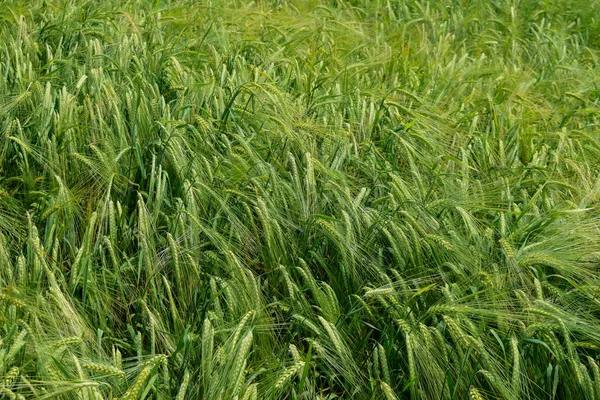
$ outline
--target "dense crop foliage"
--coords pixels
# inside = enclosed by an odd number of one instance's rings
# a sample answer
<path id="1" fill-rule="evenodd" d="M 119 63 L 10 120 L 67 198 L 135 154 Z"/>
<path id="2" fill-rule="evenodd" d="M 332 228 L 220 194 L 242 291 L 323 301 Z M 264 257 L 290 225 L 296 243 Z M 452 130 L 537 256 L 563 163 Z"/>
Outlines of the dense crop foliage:
<path id="1" fill-rule="evenodd" d="M 0 399 L 465 399 L 600 399 L 600 88 L 600 5 L 597 0 L 351 1 L 124 1 L 0 1 Z"/>

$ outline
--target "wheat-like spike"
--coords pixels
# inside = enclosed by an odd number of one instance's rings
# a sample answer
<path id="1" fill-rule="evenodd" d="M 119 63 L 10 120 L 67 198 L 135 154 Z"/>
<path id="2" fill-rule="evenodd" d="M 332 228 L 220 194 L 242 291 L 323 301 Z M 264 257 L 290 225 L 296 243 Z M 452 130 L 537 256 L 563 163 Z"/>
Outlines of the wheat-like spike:
<path id="1" fill-rule="evenodd" d="M 121 203 L 118 199 L 116 202 L 117 210 L 117 216 L 120 220 L 123 216 L 123 212 L 122 208 Z"/>
<path id="2" fill-rule="evenodd" d="M 581 373 L 583 377 L 583 383 L 584 383 L 583 387 L 585 388 L 586 396 L 588 398 L 594 398 L 595 396 L 595 389 L 594 384 L 586 367 L 583 363 L 579 363 L 580 374 Z"/>
<path id="3" fill-rule="evenodd" d="M 137 331 L 134 340 L 135 348 L 138 359 L 141 359 L 143 354 L 143 341 L 141 332 Z"/>
<path id="4" fill-rule="evenodd" d="M 587 359 L 590 366 L 591 372 L 591 373 L 593 377 L 594 388 L 596 395 L 600 395 L 600 368 L 596 360 L 589 356 L 587 356 Z"/>
<path id="5" fill-rule="evenodd" d="M 221 307 L 219 295 L 219 290 L 217 289 L 217 285 L 215 277 L 211 277 L 209 281 L 210 288 L 211 292 L 211 296 L 214 300 L 213 302 L 214 306 L 214 310 L 215 312 L 219 317 L 219 319 L 221 319 L 223 315 L 222 307 Z"/>
<path id="6" fill-rule="evenodd" d="M 521 393 L 520 392 L 521 384 L 520 359 L 520 355 L 518 347 L 518 342 L 517 338 L 513 336 L 510 340 L 512 355 L 513 363 L 512 378 L 511 382 L 513 391 L 517 394 Z"/>
<path id="7" fill-rule="evenodd" d="M 326 352 L 325 348 L 321 342 L 315 339 L 309 338 L 305 340 L 312 344 L 314 351 L 315 349 L 316 355 L 318 355 L 324 357 L 327 355 L 327 350 Z"/>
<path id="8" fill-rule="evenodd" d="M 405 334 L 410 332 L 411 331 L 411 327 L 407 321 L 403 319 L 397 319 L 396 322 L 400 328 L 401 330 L 401 332 Z"/>
<path id="9" fill-rule="evenodd" d="M 226 358 L 226 348 L 223 346 L 219 346 L 221 347 L 218 347 L 214 354 L 214 360 L 216 361 L 217 365 L 222 365 Z"/>
<path id="10" fill-rule="evenodd" d="M 82 342 L 80 341 L 82 340 L 78 337 L 72 336 L 73 337 L 69 337 L 61 339 L 51 343 L 50 348 L 57 349 L 57 350 L 65 346 L 68 346 Z"/>
<path id="11" fill-rule="evenodd" d="M 144 367 L 136 379 L 134 383 L 127 391 L 122 397 L 121 400 L 137 400 L 143 389 L 146 381 L 149 377 L 154 367 L 153 365 L 149 365 Z"/>
<path id="12" fill-rule="evenodd" d="M 585 380 L 584 375 L 582 372 L 582 367 L 581 369 L 582 364 L 575 358 L 571 356 L 569 359 L 569 362 L 574 373 L 580 386 L 585 387 Z"/>
<path id="13" fill-rule="evenodd" d="M 412 336 L 410 332 L 405 332 L 405 341 L 406 349 L 408 364 L 409 376 L 410 380 L 414 382 L 411 389 L 411 397 L 416 393 L 416 388 L 418 379 L 417 377 L 414 357 L 413 348 L 413 340 Z"/>
<path id="14" fill-rule="evenodd" d="M 429 312 L 433 314 L 450 314 L 465 313 L 469 313 L 473 312 L 473 309 L 468 307 L 455 305 L 445 304 L 437 304 L 429 307 Z"/>
<path id="15" fill-rule="evenodd" d="M 114 351 L 114 362 L 115 366 L 119 369 L 122 369 L 122 355 L 119 349 L 115 348 Z"/>
<path id="16" fill-rule="evenodd" d="M 27 334 L 27 330 L 24 329 L 17 335 L 13 341 L 13 343 L 9 350 L 4 357 L 5 363 L 8 363 L 12 361 L 15 356 L 21 349 L 25 344 L 25 337 Z"/>
<path id="17" fill-rule="evenodd" d="M 106 375 L 115 375 L 125 379 L 125 372 L 119 368 L 109 365 L 92 362 L 85 362 L 80 365 L 85 369 L 94 372 Z"/>
<path id="18" fill-rule="evenodd" d="M 290 298 L 295 298 L 296 296 L 296 289 L 293 284 L 289 275 L 286 268 L 282 265 L 280 265 L 279 268 L 283 276 Z"/>
<path id="19" fill-rule="evenodd" d="M 150 327 L 150 336 L 151 354 L 155 355 L 156 337 L 156 330 L 160 328 L 159 324 L 156 318 L 149 308 L 144 300 L 140 300 L 141 303 L 146 314 L 147 315 Z"/>
<path id="20" fill-rule="evenodd" d="M 175 398 L 175 400 L 184 400 L 189 382 L 190 380 L 190 374 L 188 370 L 186 369 L 184 373 L 184 374 L 181 385 Z"/>
<path id="21" fill-rule="evenodd" d="M 535 253 L 527 256 L 520 260 L 519 264 L 526 267 L 533 265 L 543 265 L 555 268 L 563 266 L 561 262 L 555 258 L 543 253 Z"/>
<path id="22" fill-rule="evenodd" d="M 512 245 L 508 239 L 504 238 L 503 238 L 499 240 L 499 243 L 505 255 L 509 260 L 513 260 L 516 258 L 516 254 L 514 249 Z"/>
<path id="23" fill-rule="evenodd" d="M 484 400 L 483 396 L 481 394 L 478 389 L 471 385 L 470 389 L 469 390 L 469 396 L 470 400 Z"/>
<path id="24" fill-rule="evenodd" d="M 95 227 L 98 217 L 98 216 L 97 212 L 93 212 L 90 218 L 89 219 L 86 231 L 84 235 L 84 244 L 87 254 L 91 251 L 94 238 L 94 233 L 96 226 Z"/>
<path id="25" fill-rule="evenodd" d="M 198 115 L 195 118 L 197 124 L 204 134 L 209 133 L 212 128 L 212 124 L 210 122 Z"/>
<path id="26" fill-rule="evenodd" d="M 397 262 L 402 262 L 403 258 L 403 254 L 400 249 L 397 242 L 388 229 L 384 228 L 383 227 L 382 231 L 386 237 L 391 247 L 391 250 Z M 408 248 L 408 244 L 404 247 Z"/>
<path id="27" fill-rule="evenodd" d="M 84 381 L 88 379 L 88 376 L 84 372 L 80 362 L 78 358 L 73 353 L 71 355 L 79 380 Z M 48 363 L 47 370 L 48 374 L 52 379 L 55 383 L 59 381 L 59 377 L 54 366 Z"/>
<path id="28" fill-rule="evenodd" d="M 345 236 L 346 234 L 346 240 L 349 244 L 350 243 L 354 242 L 355 238 L 354 230 L 353 226 L 352 221 L 348 213 L 344 210 L 342 210 L 342 214 L 344 219 L 344 223 L 346 228 Z"/>
<path id="29" fill-rule="evenodd" d="M 119 268 L 119 264 L 117 260 L 118 260 L 113 246 L 112 243 L 109 238 L 105 236 L 104 239 L 105 244 L 108 250 L 111 261 L 113 265 L 113 267 L 116 271 Z"/>
<path id="30" fill-rule="evenodd" d="M 428 234 L 424 236 L 426 237 L 425 238 L 449 251 L 453 251 L 454 250 L 454 246 L 449 242 L 445 239 L 439 235 L 433 234 Z"/>
<path id="31" fill-rule="evenodd" d="M 3 381 L 3 385 L 8 388 L 10 388 L 15 378 L 19 375 L 20 371 L 20 368 L 16 366 L 12 366 L 5 375 Z"/>
<path id="32" fill-rule="evenodd" d="M 297 268 L 296 270 L 301 274 L 304 280 L 312 292 L 315 293 L 318 291 L 317 283 L 314 277 L 311 272 L 309 267 L 304 260 L 300 259 L 299 261 L 302 266 Z"/>
<path id="33" fill-rule="evenodd" d="M 479 370 L 478 373 L 482 374 L 486 379 L 490 385 L 497 391 L 498 391 L 501 396 L 506 399 L 511 399 L 515 397 L 508 391 L 503 384 L 501 379 L 497 378 L 494 374 L 489 371 L 485 370 Z"/>
<path id="34" fill-rule="evenodd" d="M 566 325 L 561 317 L 555 316 L 555 320 L 556 319 L 560 327 L 570 360 L 575 361 L 576 356 L 576 352 L 575 348 L 571 339 L 571 335 Z M 580 368 L 577 368 L 576 375 L 578 375 L 577 372 Z M 580 384 L 583 381 L 579 380 Z"/>
<path id="35" fill-rule="evenodd" d="M 539 280 L 536 278 L 534 278 L 534 283 L 536 295 L 536 298 L 539 300 L 543 300 L 544 296 L 543 297 L 543 292 L 542 287 Z"/>
<path id="36" fill-rule="evenodd" d="M 202 342 L 202 348 L 201 371 L 203 379 L 207 382 L 211 373 L 212 367 L 213 352 L 214 342 L 214 330 L 210 321 L 208 318 L 205 318 L 203 325 Z"/>
<path id="37" fill-rule="evenodd" d="M 241 400 L 257 400 L 258 396 L 257 383 L 252 383 L 254 384 L 249 385 L 245 392 L 243 398 L 242 396 Z"/>
<path id="38" fill-rule="evenodd" d="M 360 306 L 359 308 L 363 310 L 367 313 L 369 317 L 374 318 L 374 316 L 370 306 L 364 301 L 362 297 L 352 293 L 351 297 L 355 300 L 357 301 Z"/>
<path id="39" fill-rule="evenodd" d="M 44 251 L 40 243 L 38 234 L 37 229 L 33 226 L 32 233 L 32 244 L 35 251 L 36 257 L 37 260 L 42 267 L 45 273 L 49 283 L 51 287 L 55 289 L 58 288 L 58 283 L 57 285 L 56 279 L 53 273 L 48 266 L 45 260 L 46 256 Z"/>
<path id="40" fill-rule="evenodd" d="M 110 241 L 114 243 L 118 243 L 117 240 L 117 225 L 115 211 L 114 203 L 111 199 L 108 203 L 109 226 L 109 235 Z"/>
<path id="41" fill-rule="evenodd" d="M 554 319 L 555 316 L 556 315 L 546 310 L 541 309 L 538 307 L 528 307 L 523 309 L 525 312 L 542 316 L 546 317 L 549 319 Z M 555 326 L 553 325 L 545 324 L 549 326 Z"/>
<path id="42" fill-rule="evenodd" d="M 26 307 L 26 303 L 4 293 L 0 293 L 0 300 L 3 300 L 15 306 L 20 308 L 24 308 Z"/>
<path id="43" fill-rule="evenodd" d="M 302 361 L 298 361 L 291 366 L 285 369 L 283 373 L 280 375 L 275 384 L 275 389 L 281 389 L 290 379 L 292 377 L 304 368 L 306 362 Z"/>
<path id="44" fill-rule="evenodd" d="M 598 350 L 600 347 L 600 346 L 597 345 L 593 343 L 588 342 L 576 341 L 577 342 L 573 342 L 573 344 L 575 347 L 588 349 L 593 350 Z"/>
<path id="45" fill-rule="evenodd" d="M 174 323 L 175 324 L 181 325 L 181 320 L 179 316 L 179 312 L 173 295 L 171 286 L 169 282 L 165 276 L 163 274 L 163 281 L 166 293 L 167 293 L 168 300 L 169 302 L 169 306 Z"/>
<path id="46" fill-rule="evenodd" d="M 380 366 L 379 356 L 379 352 L 377 347 L 375 347 L 373 351 L 373 359 L 371 367 L 372 373 L 372 375 L 374 375 L 376 379 L 380 380 L 380 370 L 379 366 Z"/>
<path id="47" fill-rule="evenodd" d="M 546 281 L 542 284 L 543 290 L 544 288 L 546 292 L 550 292 L 553 297 L 561 299 L 564 294 L 564 292 L 555 286 Z"/>
<path id="48" fill-rule="evenodd" d="M 446 323 L 452 336 L 456 343 L 461 345 L 464 347 L 468 347 L 469 343 L 467 336 L 460 326 L 456 322 L 454 319 L 449 316 L 445 315 L 444 314 L 443 319 Z"/>
<path id="49" fill-rule="evenodd" d="M 462 323 L 466 325 L 466 329 L 469 334 L 477 338 L 479 338 L 480 334 L 479 333 L 480 330 L 478 326 L 471 318 L 467 317 L 461 319 Z M 477 312 L 481 314 L 487 314 L 487 310 L 473 309 L 473 312 Z M 496 316 L 492 313 L 491 314 L 492 316 Z M 466 309 L 469 307 L 463 307 Z"/>
<path id="50" fill-rule="evenodd" d="M 316 191 L 316 184 L 312 159 L 312 155 L 309 152 L 305 153 L 306 172 L 305 179 L 307 198 L 307 203 L 310 210 L 311 202 L 311 198 Z"/>
<path id="51" fill-rule="evenodd" d="M 168 362 L 168 358 L 166 356 L 162 359 L 161 363 L 161 367 L 163 375 L 162 377 L 163 379 L 163 385 L 168 389 L 166 390 L 170 390 L 171 384 L 170 379 Z"/>
<path id="52" fill-rule="evenodd" d="M 386 400 L 397 400 L 398 398 L 395 394 L 392 389 L 388 383 L 384 381 L 379 381 L 381 389 L 385 396 Z"/>
<path id="53" fill-rule="evenodd" d="M 233 394 L 238 395 L 242 389 L 243 379 L 245 375 L 245 368 L 247 361 L 248 354 L 252 345 L 253 339 L 253 334 L 250 330 L 242 339 L 239 344 L 238 351 L 232 365 L 231 370 Z"/>
<path id="54" fill-rule="evenodd" d="M 313 332 L 313 334 L 320 335 L 321 331 L 318 326 L 306 317 L 301 315 L 295 314 L 292 317 L 292 319 L 296 320 Z"/>
<path id="55" fill-rule="evenodd" d="M 150 366 L 155 367 L 158 365 L 162 364 L 167 358 L 167 356 L 163 354 L 159 354 L 141 363 L 141 367 Z"/>
<path id="56" fill-rule="evenodd" d="M 447 348 L 448 344 L 446 340 L 438 329 L 434 328 L 431 328 L 431 332 L 433 332 L 433 336 L 435 340 L 437 349 L 440 351 L 443 358 L 443 363 L 448 364 L 449 363 L 449 359 L 448 350 Z"/>
<path id="57" fill-rule="evenodd" d="M 569 314 L 560 308 L 549 302 L 542 300 L 537 300 L 536 299 L 535 304 L 540 307 L 547 310 L 550 310 L 550 312 L 554 317 L 555 319 L 560 317 L 563 316 L 568 316 Z"/>
<path id="58" fill-rule="evenodd" d="M 321 286 L 324 296 L 318 296 L 318 301 L 321 308 L 325 315 L 329 320 L 333 321 L 338 319 L 340 314 L 339 305 L 335 292 L 326 282 L 322 282 Z"/>
<path id="59" fill-rule="evenodd" d="M 367 290 L 364 295 L 364 299 L 369 299 L 385 295 L 394 295 L 396 292 L 394 288 L 390 286 L 386 287 L 384 287 L 373 289 Z"/>
<path id="60" fill-rule="evenodd" d="M 294 361 L 299 361 L 301 358 L 300 354 L 297 348 L 294 344 L 290 344 L 288 347 Z"/>
<path id="61" fill-rule="evenodd" d="M 339 335 L 339 333 L 333 324 L 329 322 L 319 315 L 318 318 L 328 335 L 331 341 L 339 355 L 343 357 L 346 353 L 345 352 L 345 347 Z"/>
<path id="62" fill-rule="evenodd" d="M 238 324 L 234 333 L 232 337 L 231 341 L 234 345 L 237 343 L 242 331 L 246 325 L 251 316 L 254 315 L 255 311 L 254 310 L 250 310 L 244 315 Z"/>
<path id="63" fill-rule="evenodd" d="M 532 303 L 530 298 L 529 295 L 522 290 L 521 289 L 517 289 L 513 291 L 515 295 L 523 307 L 529 307 Z"/>
<path id="64" fill-rule="evenodd" d="M 382 375 L 383 375 L 383 379 L 387 384 L 391 383 L 391 377 L 388 364 L 387 358 L 385 352 L 385 351 L 382 345 L 378 343 L 377 346 L 378 351 L 379 355 L 379 361 L 381 365 Z"/>
<path id="65" fill-rule="evenodd" d="M 17 259 L 17 268 L 20 286 L 24 288 L 27 283 L 27 277 L 28 277 L 26 265 L 26 260 L 25 258 L 21 253 Z"/>
<path id="66" fill-rule="evenodd" d="M 82 245 L 78 250 L 72 265 L 71 268 L 71 275 L 72 275 L 71 279 L 69 283 L 71 287 L 75 287 L 77 285 L 79 276 L 79 269 L 81 262 L 81 261 L 84 256 L 85 247 Z M 48 279 L 52 282 L 53 277 Z"/>
<path id="67" fill-rule="evenodd" d="M 472 345 L 479 353 L 479 357 L 481 357 L 481 362 L 485 369 L 493 369 L 493 363 L 489 353 L 486 348 L 482 340 L 473 338 L 469 336 L 469 341 Z"/>
<path id="68" fill-rule="evenodd" d="M 564 352 L 564 347 L 562 346 L 554 333 L 555 329 L 556 330 L 560 328 L 558 327 L 547 332 L 544 336 L 545 340 L 549 345 L 555 357 L 560 361 L 564 361 L 567 357 Z"/>
<path id="69" fill-rule="evenodd" d="M 382 293 L 375 293 L 375 297 L 377 301 L 382 304 L 381 305 L 382 309 L 393 309 L 392 305 L 388 300 L 390 296 L 388 295 L 390 294 Z"/>
<path id="70" fill-rule="evenodd" d="M 30 342 L 33 346 L 37 346 L 37 341 L 36 337 L 35 332 L 32 328 L 26 321 L 22 319 L 17 319 L 17 323 L 22 326 L 24 330 L 27 334 L 30 340 Z"/>
<path id="71" fill-rule="evenodd" d="M 290 166 L 292 171 L 291 175 L 293 180 L 296 184 L 297 188 L 300 189 L 300 180 L 296 161 L 294 156 L 293 153 L 289 152 L 287 153 L 288 159 L 288 163 Z"/>
<path id="72" fill-rule="evenodd" d="M 173 237 L 170 233 L 167 233 L 167 237 L 169 244 L 169 248 L 173 262 L 173 268 L 174 268 L 173 272 L 175 276 L 176 287 L 177 289 L 177 293 L 181 294 L 183 293 L 183 289 L 181 277 L 182 277 L 181 272 L 179 257 L 177 246 Z"/>
<path id="73" fill-rule="evenodd" d="M 455 297 L 452 293 L 447 283 L 445 285 L 440 288 L 440 289 L 447 300 L 451 302 L 455 300 Z"/>

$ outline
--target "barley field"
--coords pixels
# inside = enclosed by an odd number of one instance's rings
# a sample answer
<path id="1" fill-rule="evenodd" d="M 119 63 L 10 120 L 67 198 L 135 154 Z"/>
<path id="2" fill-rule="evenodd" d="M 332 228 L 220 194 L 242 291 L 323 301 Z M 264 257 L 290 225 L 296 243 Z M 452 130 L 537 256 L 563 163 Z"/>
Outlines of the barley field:
<path id="1" fill-rule="evenodd" d="M 255 0 L 104 0 L 0 0 L 0 399 L 167 400 L 357 399 L 361 400 L 600 399 L 600 0 Z"/>

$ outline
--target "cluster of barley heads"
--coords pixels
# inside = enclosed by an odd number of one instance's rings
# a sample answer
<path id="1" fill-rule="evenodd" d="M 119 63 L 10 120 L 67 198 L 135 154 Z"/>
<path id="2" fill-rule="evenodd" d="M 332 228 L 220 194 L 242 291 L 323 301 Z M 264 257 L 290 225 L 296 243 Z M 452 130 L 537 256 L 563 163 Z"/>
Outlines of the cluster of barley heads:
<path id="1" fill-rule="evenodd" d="M 600 18 L 589 10 L 600 8 L 598 1 L 413 1 L 372 0 L 286 1 L 48 0 L 44 1 L 0 0 L 0 399 L 238 399 L 600 399 Z"/>

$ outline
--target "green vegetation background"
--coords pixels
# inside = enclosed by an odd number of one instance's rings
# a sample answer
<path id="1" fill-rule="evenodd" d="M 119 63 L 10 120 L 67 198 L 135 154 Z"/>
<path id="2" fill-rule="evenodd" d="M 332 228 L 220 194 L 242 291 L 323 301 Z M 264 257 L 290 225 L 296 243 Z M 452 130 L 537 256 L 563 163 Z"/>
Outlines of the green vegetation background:
<path id="1" fill-rule="evenodd" d="M 0 1 L 0 399 L 498 399 L 600 399 L 600 221 L 598 211 L 600 195 L 600 5 L 597 0 L 351 1 Z"/>

